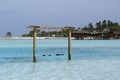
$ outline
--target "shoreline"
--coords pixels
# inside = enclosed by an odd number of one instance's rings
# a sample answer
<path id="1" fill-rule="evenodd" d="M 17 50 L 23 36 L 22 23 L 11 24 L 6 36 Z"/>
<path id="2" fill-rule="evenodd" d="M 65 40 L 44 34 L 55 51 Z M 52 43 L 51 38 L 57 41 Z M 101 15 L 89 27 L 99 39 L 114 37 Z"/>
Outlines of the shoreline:
<path id="1" fill-rule="evenodd" d="M 17 40 L 18 38 L 18 40 L 22 39 L 26 39 L 31 40 L 34 38 L 32 37 L 0 37 L 0 40 L 11 40 L 9 39 Z M 36 37 L 36 39 L 67 39 L 67 37 Z M 71 37 L 71 39 L 74 39 L 74 37 Z"/>
<path id="2" fill-rule="evenodd" d="M 32 37 L 0 37 L 0 40 L 32 40 L 34 38 Z M 49 39 L 68 39 L 68 37 L 36 37 L 36 39 L 40 40 Z M 120 39 L 76 39 L 73 37 L 70 38 L 73 40 L 120 40 Z"/>

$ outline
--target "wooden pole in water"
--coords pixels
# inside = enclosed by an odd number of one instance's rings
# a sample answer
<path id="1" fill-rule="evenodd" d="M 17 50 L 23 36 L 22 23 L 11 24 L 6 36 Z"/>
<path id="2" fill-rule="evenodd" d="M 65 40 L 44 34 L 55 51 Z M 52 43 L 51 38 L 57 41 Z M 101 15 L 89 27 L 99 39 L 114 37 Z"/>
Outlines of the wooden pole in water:
<path id="1" fill-rule="evenodd" d="M 34 36 L 33 37 L 33 62 L 36 62 L 36 28 L 34 28 L 33 31 L 34 35 L 33 33 Z"/>
<path id="2" fill-rule="evenodd" d="M 40 26 L 30 26 L 26 28 L 28 28 L 33 29 L 33 62 L 36 62 L 36 33 L 37 29 L 40 29 Z"/>
<path id="3" fill-rule="evenodd" d="M 71 29 L 68 29 L 68 60 L 71 60 Z"/>

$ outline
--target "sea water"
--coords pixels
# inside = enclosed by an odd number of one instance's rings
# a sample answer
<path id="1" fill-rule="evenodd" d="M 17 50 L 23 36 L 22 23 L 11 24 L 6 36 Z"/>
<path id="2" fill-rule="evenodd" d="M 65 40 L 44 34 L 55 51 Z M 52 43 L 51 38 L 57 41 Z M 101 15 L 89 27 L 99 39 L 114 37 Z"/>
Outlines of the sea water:
<path id="1" fill-rule="evenodd" d="M 37 62 L 35 63 L 32 62 L 33 50 L 33 44 L 32 46 L 33 41 L 31 40 L 0 40 L 0 80 L 120 80 L 119 73 L 120 75 L 120 40 L 72 40 L 72 60 L 69 61 L 67 51 L 68 53 L 68 44 L 67 39 L 45 39 L 43 40 L 37 40 Z M 42 56 L 45 54 L 51 54 L 51 56 Z M 56 54 L 65 54 L 61 56 L 56 56 Z"/>

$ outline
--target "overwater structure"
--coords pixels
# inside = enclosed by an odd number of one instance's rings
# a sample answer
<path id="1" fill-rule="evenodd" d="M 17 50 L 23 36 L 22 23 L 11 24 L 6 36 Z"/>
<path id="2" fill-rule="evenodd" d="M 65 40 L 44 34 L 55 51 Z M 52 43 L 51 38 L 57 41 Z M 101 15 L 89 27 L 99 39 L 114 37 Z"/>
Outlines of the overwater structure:
<path id="1" fill-rule="evenodd" d="M 34 34 L 33 39 L 33 62 L 36 62 L 36 32 L 39 28 L 39 30 L 43 30 L 50 29 L 48 30 L 52 29 L 56 30 L 60 30 L 65 29 L 63 30 L 68 30 L 68 60 L 71 60 L 71 53 L 72 55 L 71 50 L 71 29 L 74 28 L 69 26 L 63 27 L 52 27 L 38 26 L 28 26 L 27 28 L 33 29 L 33 36 Z"/>

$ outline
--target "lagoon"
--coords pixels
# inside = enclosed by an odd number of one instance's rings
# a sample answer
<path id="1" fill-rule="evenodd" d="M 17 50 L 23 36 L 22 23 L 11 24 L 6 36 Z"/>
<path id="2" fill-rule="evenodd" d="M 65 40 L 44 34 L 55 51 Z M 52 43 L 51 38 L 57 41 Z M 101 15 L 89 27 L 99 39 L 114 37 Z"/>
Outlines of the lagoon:
<path id="1" fill-rule="evenodd" d="M 37 63 L 33 63 L 32 60 L 32 40 L 26 40 L 24 39 L 20 40 L 16 40 L 12 39 L 10 40 L 0 40 L 0 80 L 76 80 L 119 80 L 120 78 L 119 76 L 120 72 L 120 46 L 120 40 L 72 40 L 72 60 L 70 61 L 67 60 L 67 39 L 47 39 L 37 40 Z M 62 56 L 57 56 L 55 55 L 59 53 L 65 54 Z M 42 54 L 50 54 L 53 56 L 42 56 Z"/>

